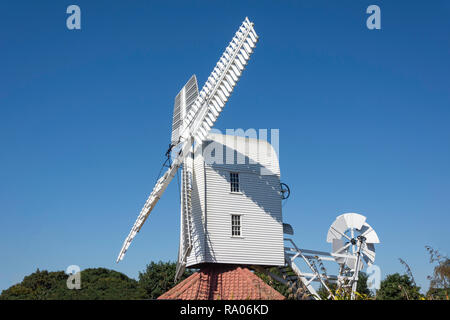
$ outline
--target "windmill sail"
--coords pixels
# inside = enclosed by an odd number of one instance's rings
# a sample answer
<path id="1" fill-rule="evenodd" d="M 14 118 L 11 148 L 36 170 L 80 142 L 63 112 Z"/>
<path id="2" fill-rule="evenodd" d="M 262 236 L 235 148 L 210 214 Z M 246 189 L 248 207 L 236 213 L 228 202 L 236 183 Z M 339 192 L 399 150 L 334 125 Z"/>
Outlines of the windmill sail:
<path id="1" fill-rule="evenodd" d="M 253 27 L 253 23 L 246 18 L 225 50 L 206 82 L 192 106 L 187 115 L 186 120 L 188 124 L 189 135 L 194 137 L 199 144 L 205 140 L 211 128 L 224 107 L 252 54 L 258 40 L 258 37 Z"/>
<path id="2" fill-rule="evenodd" d="M 375 259 L 375 250 L 374 243 L 379 243 L 379 239 L 375 231 L 366 221 L 366 217 L 356 213 L 346 213 L 337 217 L 329 229 L 327 236 L 327 242 L 332 243 L 332 254 L 336 262 L 342 265 L 346 264 L 351 270 L 356 268 L 358 257 L 355 255 L 358 249 L 356 244 L 358 239 L 362 239 L 361 246 L 361 255 L 367 265 L 371 265 Z M 364 266 L 359 264 L 359 270 Z"/>
<path id="3" fill-rule="evenodd" d="M 170 182 L 173 178 L 181 164 L 180 162 L 174 161 L 169 169 L 165 173 L 157 182 L 146 202 L 133 226 L 129 234 L 125 240 L 118 256 L 117 261 L 118 262 L 122 260 L 132 241 L 136 235 L 140 230 L 142 226 L 148 217 L 151 211 L 158 201 L 167 187 Z"/>
<path id="4" fill-rule="evenodd" d="M 180 151 L 170 167 L 158 181 L 146 202 L 124 243 L 116 262 L 122 260 L 133 239 L 140 230 L 155 205 L 185 159 L 189 154 L 193 137 L 199 145 L 205 140 L 211 128 L 214 124 L 229 98 L 247 63 L 256 45 L 258 37 L 253 27 L 253 23 L 246 18 L 243 22 L 220 58 L 199 94 L 195 97 L 195 101 L 186 108 L 186 117 L 182 113 L 182 102 L 177 108 L 177 99 L 175 102 L 172 135 L 171 139 L 173 145 L 180 145 Z M 187 90 L 185 94 L 189 92 L 189 80 L 186 86 Z M 192 97 L 188 93 L 187 98 Z"/>
<path id="5" fill-rule="evenodd" d="M 171 141 L 173 145 L 177 145 L 179 141 L 180 134 L 183 130 L 186 116 L 190 110 L 192 105 L 196 100 L 199 94 L 198 89 L 197 80 L 194 74 L 180 91 L 177 95 L 175 99 L 173 116 L 172 129 Z"/>

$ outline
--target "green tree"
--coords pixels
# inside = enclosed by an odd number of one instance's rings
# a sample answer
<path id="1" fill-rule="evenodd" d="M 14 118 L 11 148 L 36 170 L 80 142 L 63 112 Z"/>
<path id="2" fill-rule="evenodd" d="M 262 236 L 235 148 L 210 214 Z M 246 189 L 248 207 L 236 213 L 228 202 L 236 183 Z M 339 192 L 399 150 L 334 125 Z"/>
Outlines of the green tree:
<path id="1" fill-rule="evenodd" d="M 140 299 L 147 298 L 146 292 L 141 288 L 136 280 L 129 278 L 125 275 L 116 271 L 103 268 L 94 268 L 81 271 L 81 289 L 68 289 L 66 283 L 68 277 L 63 271 L 51 272 L 38 270 L 29 276 L 26 276 L 22 282 L 4 290 L 0 296 L 0 299 L 43 300 L 49 300 L 53 299 L 60 300 L 68 300 L 81 299 L 85 300 L 102 299 Z"/>
<path id="2" fill-rule="evenodd" d="M 450 281 L 450 260 L 447 256 L 442 256 L 438 251 L 428 246 L 425 247 L 430 255 L 430 263 L 435 263 L 436 265 L 434 268 L 433 275 L 427 277 L 430 281 L 430 287 L 427 293 L 427 295 L 430 299 L 449 300 L 448 292 Z"/>
<path id="3" fill-rule="evenodd" d="M 360 272 L 358 276 L 358 280 L 357 285 L 356 292 L 360 294 L 365 296 L 370 297 L 372 296 L 372 292 L 370 290 L 367 285 L 367 281 L 368 277 L 366 273 L 364 272 Z M 317 292 L 319 296 L 323 299 L 328 299 L 329 294 L 328 290 L 326 290 L 324 286 L 320 286 L 320 287 Z M 328 288 L 334 293 L 336 292 L 337 288 L 337 287 L 336 283 L 327 283 Z M 350 296 L 350 291 L 348 291 L 345 296 L 349 298 Z M 356 299 L 359 299 L 359 296 L 357 296 Z"/>
<path id="4" fill-rule="evenodd" d="M 176 263 L 172 262 L 164 262 L 160 261 L 156 263 L 152 261 L 146 268 L 144 272 L 139 272 L 139 283 L 140 287 L 144 289 L 149 299 L 155 299 L 176 285 L 174 281 L 176 270 Z M 192 274 L 192 271 L 186 270 L 180 281 L 185 279 Z"/>
<path id="5" fill-rule="evenodd" d="M 368 275 L 364 272 L 360 272 L 356 291 L 359 293 L 368 297 L 370 297 L 372 296 L 372 292 L 371 291 L 368 287 L 367 285 Z"/>
<path id="6" fill-rule="evenodd" d="M 377 300 L 414 300 L 419 299 L 422 297 L 420 293 L 420 287 L 416 286 L 410 276 L 406 274 L 402 275 L 398 273 L 393 274 L 389 275 L 382 281 L 381 280 L 380 288 L 377 292 L 376 296 Z"/>
<path id="7" fill-rule="evenodd" d="M 292 294 L 292 289 L 291 289 L 286 285 L 277 281 L 273 280 L 273 278 L 262 272 L 255 270 L 254 273 L 259 277 L 267 284 L 276 290 L 288 299 L 295 299 L 293 292 Z M 273 274 L 278 276 L 281 278 L 283 277 L 280 271 L 277 267 L 273 267 L 268 270 L 268 271 Z M 289 267 L 287 273 L 289 275 L 295 275 L 295 274 Z"/>

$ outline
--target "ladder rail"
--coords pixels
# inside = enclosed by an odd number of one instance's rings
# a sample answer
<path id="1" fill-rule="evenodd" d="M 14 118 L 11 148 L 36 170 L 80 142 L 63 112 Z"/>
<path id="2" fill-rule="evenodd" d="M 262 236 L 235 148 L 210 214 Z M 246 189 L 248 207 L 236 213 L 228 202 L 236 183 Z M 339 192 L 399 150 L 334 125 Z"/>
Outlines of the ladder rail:
<path id="1" fill-rule="evenodd" d="M 316 300 L 322 300 L 313 286 L 310 284 L 315 281 L 320 283 L 327 291 L 330 297 L 334 298 L 334 295 L 327 284 L 327 282 L 339 282 L 339 276 L 329 276 L 325 274 L 321 274 L 314 263 L 315 260 L 320 261 L 335 261 L 333 255 L 327 252 L 305 249 L 301 249 L 296 245 L 292 239 L 288 238 L 283 239 L 291 243 L 292 247 L 285 246 L 285 260 L 297 276 L 300 281 L 301 281 Z M 307 266 L 313 273 L 304 273 L 294 262 L 297 258 L 301 258 Z"/>

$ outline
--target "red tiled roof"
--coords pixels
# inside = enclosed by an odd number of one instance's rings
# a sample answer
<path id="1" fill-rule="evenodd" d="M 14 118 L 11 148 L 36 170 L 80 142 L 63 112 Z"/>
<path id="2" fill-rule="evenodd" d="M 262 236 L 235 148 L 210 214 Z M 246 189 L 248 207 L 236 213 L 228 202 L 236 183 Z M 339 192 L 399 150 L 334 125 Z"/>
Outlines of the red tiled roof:
<path id="1" fill-rule="evenodd" d="M 199 272 L 195 273 L 159 297 L 158 299 L 202 300 L 244 300 L 248 299 L 255 300 L 282 300 L 286 298 L 266 283 L 247 268 L 236 265 L 209 264 L 202 267 Z"/>

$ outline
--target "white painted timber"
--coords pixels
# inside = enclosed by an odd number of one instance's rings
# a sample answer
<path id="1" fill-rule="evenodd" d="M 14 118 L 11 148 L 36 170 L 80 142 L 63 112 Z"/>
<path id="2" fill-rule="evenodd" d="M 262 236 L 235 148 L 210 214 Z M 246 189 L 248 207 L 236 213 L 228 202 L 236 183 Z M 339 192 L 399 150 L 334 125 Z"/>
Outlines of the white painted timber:
<path id="1" fill-rule="evenodd" d="M 285 264 L 284 255 L 283 227 L 281 207 L 280 182 L 280 173 L 278 159 L 274 150 L 267 141 L 241 137 L 210 134 L 207 140 L 203 145 L 203 150 L 211 151 L 211 142 L 216 144 L 214 155 L 219 155 L 222 160 L 217 163 L 209 163 L 207 152 L 197 155 L 194 165 L 195 178 L 193 193 L 199 195 L 193 195 L 193 216 L 196 221 L 202 221 L 203 229 L 198 228 L 196 237 L 193 241 L 198 252 L 194 254 L 194 248 L 187 260 L 187 266 L 193 266 L 205 262 L 275 266 L 281 266 Z M 231 233 L 231 214 L 241 215 L 241 237 L 233 237 Z M 240 193 L 234 193 L 230 191 L 230 172 L 239 172 L 239 181 Z M 224 163 L 230 150 L 235 154 L 231 158 L 234 163 Z M 241 163 L 235 162 L 243 154 Z M 224 149 L 220 155 L 220 147 Z"/>
<path id="2" fill-rule="evenodd" d="M 194 160 L 194 174 L 192 196 L 192 248 L 191 253 L 187 258 L 187 266 L 195 265 L 205 261 L 205 251 L 206 253 L 205 244 L 206 246 L 204 229 L 205 227 L 204 223 L 205 203 L 205 173 L 203 157 L 202 158 L 201 152 L 196 152 Z M 201 151 L 201 147 L 195 150 Z"/>

